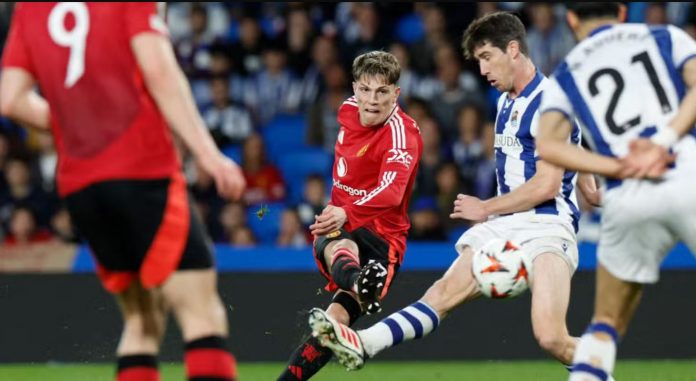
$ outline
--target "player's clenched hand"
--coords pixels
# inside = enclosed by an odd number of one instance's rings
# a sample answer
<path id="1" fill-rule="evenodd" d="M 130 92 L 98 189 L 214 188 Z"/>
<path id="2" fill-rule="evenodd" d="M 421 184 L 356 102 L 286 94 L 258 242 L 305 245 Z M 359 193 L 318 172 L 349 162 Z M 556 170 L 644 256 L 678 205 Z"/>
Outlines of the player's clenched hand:
<path id="1" fill-rule="evenodd" d="M 203 158 L 199 160 L 200 167 L 209 174 L 214 179 L 218 193 L 220 196 L 234 200 L 240 199 L 246 186 L 246 182 L 241 168 L 233 161 L 220 153 L 207 158 Z"/>
<path id="2" fill-rule="evenodd" d="M 619 178 L 660 178 L 666 170 L 668 165 L 674 161 L 676 156 L 670 153 L 663 147 L 654 143 L 648 139 L 638 139 L 631 142 L 629 146 L 629 154 L 618 160 L 621 164 L 622 168 L 618 175 Z"/>
<path id="3" fill-rule="evenodd" d="M 328 205 L 319 216 L 315 216 L 315 223 L 308 227 L 314 236 L 324 235 L 340 229 L 345 223 L 347 218 L 345 210 L 342 208 L 331 205 Z"/>
<path id="4" fill-rule="evenodd" d="M 453 213 L 450 214 L 450 218 L 455 219 L 461 219 L 473 221 L 481 221 L 486 220 L 489 214 L 483 201 L 476 197 L 460 194 L 459 193 L 454 203 Z"/>

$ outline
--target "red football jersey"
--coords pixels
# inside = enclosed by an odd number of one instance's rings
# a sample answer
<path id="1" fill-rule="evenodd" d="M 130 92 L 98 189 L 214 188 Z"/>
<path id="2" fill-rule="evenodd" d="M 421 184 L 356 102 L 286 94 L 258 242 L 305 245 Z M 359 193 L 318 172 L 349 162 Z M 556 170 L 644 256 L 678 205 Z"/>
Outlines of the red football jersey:
<path id="1" fill-rule="evenodd" d="M 2 63 L 3 67 L 14 67 L 26 70 L 36 79 L 41 93 L 49 102 L 51 113 L 51 127 L 58 151 L 57 182 L 59 194 L 66 195 L 98 181 L 117 179 L 141 179 L 169 177 L 180 168 L 170 131 L 161 113 L 146 88 L 130 44 L 133 37 L 144 32 L 167 35 L 166 25 L 158 15 L 156 3 L 17 3 L 6 45 Z"/>
<path id="2" fill-rule="evenodd" d="M 335 148 L 335 156 L 333 170 L 333 185 L 331 195 L 331 204 L 343 208 L 347 215 L 346 230 L 352 231 L 360 227 L 368 228 L 389 242 L 403 255 L 406 247 L 406 237 L 410 224 L 408 216 L 408 207 L 422 151 L 422 141 L 419 130 L 414 120 L 396 106 L 384 124 L 380 126 L 365 127 L 360 123 L 358 106 L 353 96 L 343 103 L 338 112 L 340 128 Z"/>

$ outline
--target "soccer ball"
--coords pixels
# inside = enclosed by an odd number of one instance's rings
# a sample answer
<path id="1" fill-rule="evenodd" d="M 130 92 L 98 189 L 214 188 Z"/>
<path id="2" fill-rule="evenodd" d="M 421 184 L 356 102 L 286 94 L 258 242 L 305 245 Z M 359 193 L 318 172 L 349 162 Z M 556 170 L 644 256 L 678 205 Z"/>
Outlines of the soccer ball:
<path id="1" fill-rule="evenodd" d="M 497 299 L 513 298 L 527 290 L 532 279 L 532 269 L 531 262 L 523 250 L 519 245 L 505 239 L 493 239 L 474 254 L 472 264 L 473 273 L 481 291 L 486 297 Z"/>

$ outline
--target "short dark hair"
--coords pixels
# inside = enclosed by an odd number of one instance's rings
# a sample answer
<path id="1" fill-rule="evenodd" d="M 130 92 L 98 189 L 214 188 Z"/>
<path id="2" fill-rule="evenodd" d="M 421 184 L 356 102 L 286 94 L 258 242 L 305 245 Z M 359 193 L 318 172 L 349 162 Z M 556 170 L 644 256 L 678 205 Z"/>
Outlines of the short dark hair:
<path id="1" fill-rule="evenodd" d="M 580 20 L 584 20 L 596 18 L 613 17 L 618 17 L 621 4 L 620 2 L 572 2 L 567 5 L 567 9 L 577 15 Z"/>
<path id="2" fill-rule="evenodd" d="M 372 52 L 365 53 L 355 58 L 352 67 L 352 72 L 353 80 L 357 81 L 364 76 L 383 76 L 389 85 L 396 84 L 400 77 L 400 64 L 393 54 L 383 51 L 370 51 Z"/>
<path id="3" fill-rule="evenodd" d="M 493 12 L 475 20 L 468 26 L 463 35 L 462 47 L 464 52 L 464 56 L 468 59 L 474 59 L 474 49 L 489 43 L 505 52 L 509 42 L 513 40 L 519 42 L 520 50 L 524 55 L 528 56 L 528 47 L 526 39 L 526 33 L 524 25 L 516 15 L 508 12 Z"/>

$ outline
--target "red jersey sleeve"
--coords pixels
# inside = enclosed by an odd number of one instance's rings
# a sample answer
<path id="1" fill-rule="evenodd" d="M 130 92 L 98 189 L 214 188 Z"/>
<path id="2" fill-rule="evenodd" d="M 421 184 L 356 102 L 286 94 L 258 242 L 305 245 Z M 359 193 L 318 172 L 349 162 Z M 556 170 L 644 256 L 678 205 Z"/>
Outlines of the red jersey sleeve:
<path id="1" fill-rule="evenodd" d="M 14 67 L 23 69 L 36 76 L 33 66 L 30 59 L 26 43 L 26 37 L 22 31 L 21 16 L 23 7 L 21 3 L 16 3 L 15 8 L 2 59 L 2 67 Z"/>
<path id="2" fill-rule="evenodd" d="M 156 2 L 127 2 L 125 6 L 125 10 L 124 14 L 125 20 L 126 30 L 129 39 L 143 32 L 153 32 L 165 36 L 169 35 L 167 26 L 163 18 L 158 12 L 158 7 Z"/>
<path id="3" fill-rule="evenodd" d="M 397 206 L 401 205 L 405 194 L 420 160 L 422 148 L 420 133 L 415 125 L 404 126 L 404 120 L 399 117 L 384 128 L 390 128 L 390 132 L 383 141 L 385 147 L 379 174 L 380 183 L 365 196 L 351 204 L 343 207 L 350 223 L 354 227 L 361 226 Z"/>

